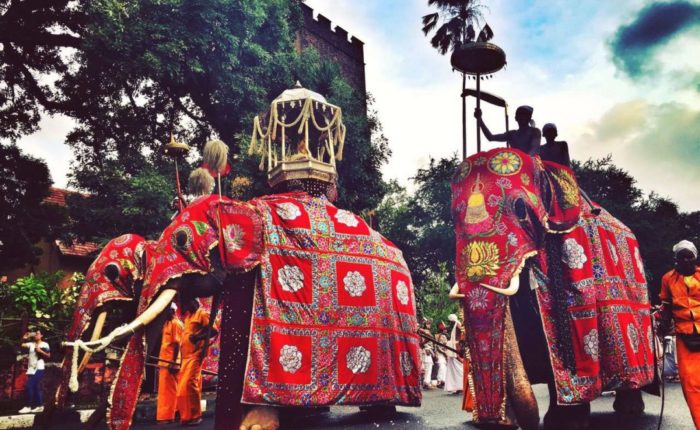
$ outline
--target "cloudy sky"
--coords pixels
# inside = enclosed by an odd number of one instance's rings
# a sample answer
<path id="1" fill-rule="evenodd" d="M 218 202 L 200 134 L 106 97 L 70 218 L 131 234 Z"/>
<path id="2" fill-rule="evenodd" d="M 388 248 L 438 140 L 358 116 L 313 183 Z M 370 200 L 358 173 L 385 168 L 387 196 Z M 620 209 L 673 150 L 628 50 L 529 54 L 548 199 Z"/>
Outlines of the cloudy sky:
<path id="1" fill-rule="evenodd" d="M 504 97 L 513 108 L 521 104 L 533 105 L 538 126 L 551 121 L 558 125 L 560 138 L 568 141 L 574 159 L 601 158 L 611 153 L 616 164 L 630 171 L 646 192 L 654 191 L 677 202 L 684 211 L 700 210 L 700 17 L 700 0 L 665 1 L 623 0 L 608 3 L 597 0 L 484 0 L 486 20 L 495 32 L 494 41 L 507 52 L 508 67 L 483 84 L 482 89 Z M 450 70 L 449 57 L 437 54 L 421 31 L 420 17 L 432 11 L 425 0 L 307 0 L 308 5 L 365 42 L 367 89 L 373 94 L 393 155 L 384 170 L 386 178 L 397 178 L 406 185 L 419 167 L 424 167 L 430 157 L 444 157 L 461 150 L 460 76 Z M 70 128 L 70 122 L 58 117 L 44 119 L 41 131 L 20 141 L 20 147 L 48 161 L 56 185 L 65 186 L 70 154 L 67 149 L 55 150 Z M 503 127 L 502 110 L 487 106 L 484 110 L 486 122 L 494 132 Z M 474 100 L 469 100 L 468 153 L 475 152 Z"/>

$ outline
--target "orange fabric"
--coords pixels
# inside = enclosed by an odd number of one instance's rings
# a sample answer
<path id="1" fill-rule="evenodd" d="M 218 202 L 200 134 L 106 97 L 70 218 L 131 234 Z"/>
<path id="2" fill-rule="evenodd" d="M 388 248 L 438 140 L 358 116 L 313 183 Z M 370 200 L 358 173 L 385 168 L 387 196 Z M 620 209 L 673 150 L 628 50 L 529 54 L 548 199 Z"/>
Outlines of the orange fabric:
<path id="1" fill-rule="evenodd" d="M 201 406 L 202 378 L 201 373 L 203 361 L 201 358 L 201 352 L 205 344 L 204 340 L 194 343 L 190 341 L 190 336 L 201 333 L 206 330 L 209 322 L 209 313 L 202 308 L 200 308 L 193 313 L 186 313 L 184 321 L 184 329 L 181 342 L 180 349 L 182 360 L 177 389 L 177 407 L 180 414 L 180 418 L 183 422 L 197 419 L 201 417 Z"/>
<path id="2" fill-rule="evenodd" d="M 700 352 L 690 352 L 682 340 L 678 338 L 677 343 L 677 356 L 679 375 L 684 395 L 692 416 L 696 429 L 700 429 Z"/>
<path id="3" fill-rule="evenodd" d="M 474 408 L 474 400 L 470 388 L 469 383 L 469 379 L 470 363 L 466 356 L 463 360 L 464 372 L 464 387 L 463 396 L 462 409 L 468 412 L 472 412 Z"/>
<path id="4" fill-rule="evenodd" d="M 164 421 L 174 420 L 177 409 L 177 395 L 178 373 L 172 374 L 169 369 L 170 364 L 160 361 L 159 366 L 158 394 L 157 401 L 157 421 Z M 165 322 L 162 332 L 162 340 L 159 355 L 159 359 L 177 362 L 176 352 L 178 350 L 184 328 L 183 324 L 177 317 Z"/>
<path id="5" fill-rule="evenodd" d="M 689 334 L 696 333 L 700 333 L 700 266 L 693 276 L 685 277 L 679 273 L 674 269 L 665 274 L 662 279 L 661 290 L 659 296 L 662 302 L 672 305 L 672 312 L 676 333 Z"/>

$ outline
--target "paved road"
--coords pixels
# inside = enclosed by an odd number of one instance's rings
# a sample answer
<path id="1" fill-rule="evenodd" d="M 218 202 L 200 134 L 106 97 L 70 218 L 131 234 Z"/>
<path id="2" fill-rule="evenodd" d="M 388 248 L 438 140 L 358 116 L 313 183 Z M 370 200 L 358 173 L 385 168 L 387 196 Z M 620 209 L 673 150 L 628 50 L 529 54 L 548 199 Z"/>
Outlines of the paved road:
<path id="1" fill-rule="evenodd" d="M 476 429 L 470 425 L 471 415 L 460 410 L 461 397 L 453 395 L 449 395 L 441 391 L 425 392 L 422 408 L 399 408 L 395 416 L 379 420 L 353 408 L 333 407 L 330 412 L 302 418 L 293 418 L 283 429 L 336 429 L 373 430 L 378 428 L 397 429 Z M 612 410 L 613 397 L 603 397 L 593 402 L 591 428 L 595 430 L 656 430 L 660 402 L 660 398 L 644 394 L 646 413 L 637 419 L 620 419 Z M 663 429 L 674 430 L 693 430 L 694 428 L 679 384 L 667 384 Z M 538 385 L 534 389 L 540 405 L 540 412 L 543 416 L 548 403 L 546 386 Z M 171 425 L 135 425 L 132 430 L 166 430 L 183 428 L 176 424 Z M 213 418 L 209 418 L 197 429 L 204 430 L 213 430 Z"/>

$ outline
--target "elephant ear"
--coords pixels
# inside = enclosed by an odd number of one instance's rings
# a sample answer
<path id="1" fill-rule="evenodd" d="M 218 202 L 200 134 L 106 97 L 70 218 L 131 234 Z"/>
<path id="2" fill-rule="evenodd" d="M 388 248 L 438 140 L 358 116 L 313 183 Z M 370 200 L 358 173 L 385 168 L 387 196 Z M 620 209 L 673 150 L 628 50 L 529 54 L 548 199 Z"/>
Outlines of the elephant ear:
<path id="1" fill-rule="evenodd" d="M 581 203 L 582 201 L 580 191 L 572 169 L 557 163 L 546 161 L 541 161 L 542 169 L 541 193 L 547 214 L 543 224 L 550 232 L 557 233 L 565 233 L 570 231 L 575 227 L 579 220 L 581 215 Z"/>

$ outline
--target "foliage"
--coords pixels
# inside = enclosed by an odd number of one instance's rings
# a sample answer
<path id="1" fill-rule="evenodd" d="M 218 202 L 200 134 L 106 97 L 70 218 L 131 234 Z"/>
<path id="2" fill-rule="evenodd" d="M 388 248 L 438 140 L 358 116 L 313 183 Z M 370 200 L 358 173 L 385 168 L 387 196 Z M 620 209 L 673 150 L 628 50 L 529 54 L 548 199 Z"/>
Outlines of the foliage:
<path id="1" fill-rule="evenodd" d="M 356 94 L 341 77 L 338 67 L 312 51 L 299 54 L 294 49 L 295 32 L 302 23 L 300 1 L 272 0 L 235 1 L 231 0 L 146 0 L 133 3 L 121 0 L 71 1 L 57 0 L 20 2 L 0 0 L 0 72 L 7 85 L 0 88 L 0 137 L 13 140 L 36 129 L 42 112 L 66 114 L 78 123 L 67 139 L 76 159 L 71 170 L 70 185 L 86 193 L 68 198 L 72 225 L 67 239 L 104 241 L 124 232 L 134 232 L 152 238 L 165 226 L 172 212 L 170 204 L 175 194 L 173 161 L 165 158 L 162 150 L 171 133 L 199 150 L 210 137 L 218 137 L 231 146 L 235 173 L 254 182 L 249 196 L 268 193 L 265 176 L 254 169 L 258 162 L 245 156 L 253 116 L 267 109 L 270 101 L 298 79 L 344 108 L 348 134 L 346 161 L 339 164 L 341 205 L 357 211 L 377 205 L 385 191 L 379 168 L 387 159 L 388 149 L 373 111 L 367 119 L 365 94 Z M 183 183 L 197 156 L 179 161 Z"/>
<path id="2" fill-rule="evenodd" d="M 0 236 L 0 273 L 29 264 L 35 263 L 42 250 L 35 245 L 42 237 L 55 235 L 54 228 L 59 227 L 65 222 L 65 210 L 54 205 L 42 204 L 43 199 L 49 195 L 49 189 L 52 184 L 47 165 L 43 161 L 24 154 L 15 145 L 0 145 Z"/>
<path id="3" fill-rule="evenodd" d="M 426 318 L 433 322 L 434 326 L 441 321 L 446 323 L 450 314 L 458 314 L 459 306 L 459 302 L 454 300 L 449 299 L 448 295 L 451 285 L 448 280 L 449 274 L 447 268 L 448 264 L 444 262 L 439 262 L 435 271 L 429 271 L 416 296 L 419 319 Z"/>
<path id="4" fill-rule="evenodd" d="M 426 36 L 434 30 L 442 22 L 431 39 L 431 45 L 443 55 L 449 51 L 453 51 L 462 44 L 475 41 L 476 33 L 474 27 L 483 17 L 482 11 L 483 7 L 480 0 L 428 0 L 428 5 L 437 7 L 438 11 L 422 17 L 422 31 Z M 479 41 L 487 41 L 492 35 L 490 28 L 486 25 L 479 35 Z"/>

